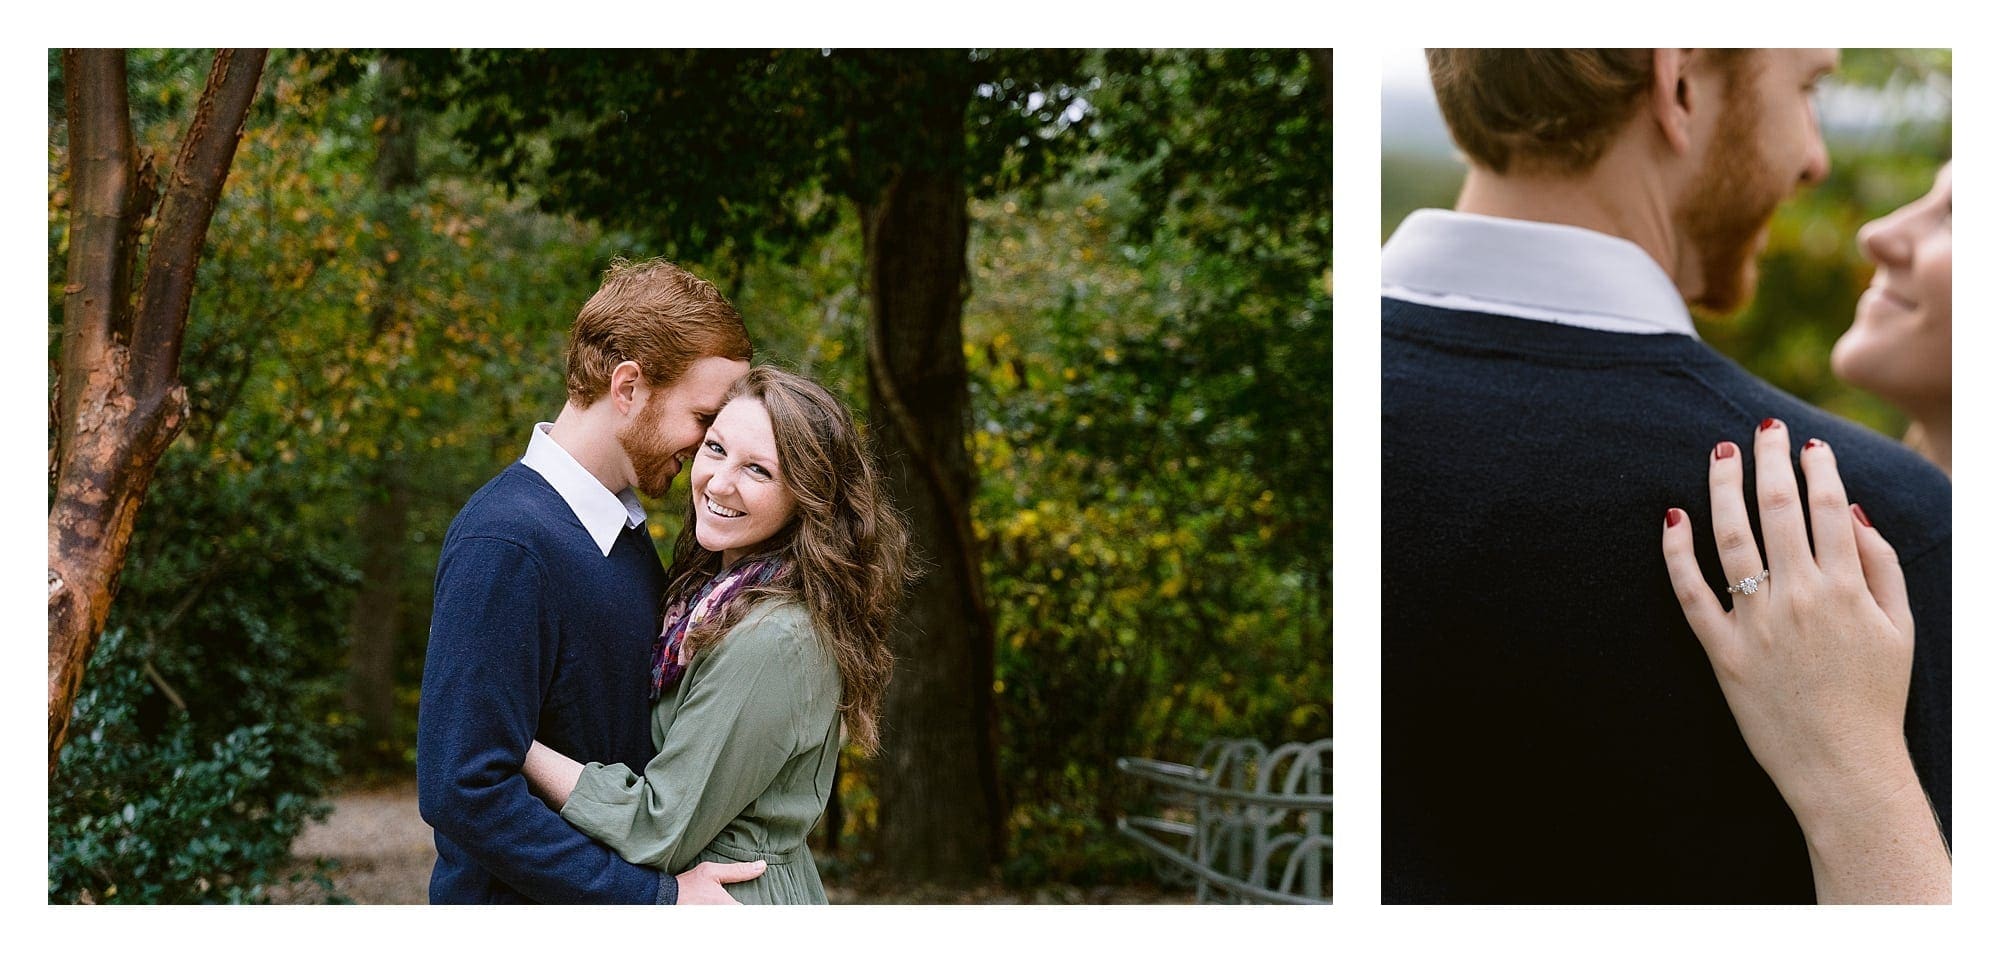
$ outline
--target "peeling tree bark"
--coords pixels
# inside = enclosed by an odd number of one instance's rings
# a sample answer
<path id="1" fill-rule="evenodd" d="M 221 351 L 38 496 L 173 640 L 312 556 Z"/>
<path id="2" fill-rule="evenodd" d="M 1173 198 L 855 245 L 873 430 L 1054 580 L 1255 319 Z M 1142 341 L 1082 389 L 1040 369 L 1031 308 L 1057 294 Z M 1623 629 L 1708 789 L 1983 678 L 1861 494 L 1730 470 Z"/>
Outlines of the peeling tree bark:
<path id="1" fill-rule="evenodd" d="M 83 672 L 104 626 L 140 505 L 159 458 L 187 420 L 187 396 L 177 376 L 182 343 L 200 252 L 264 67 L 265 50 L 219 50 L 160 201 L 143 274 L 136 273 L 137 256 L 157 189 L 150 158 L 136 154 L 129 119 L 125 58 L 120 50 L 66 50 L 62 56 L 73 196 L 61 356 L 51 408 L 56 419 L 52 468 L 55 492 L 49 515 L 48 772 L 53 779 Z"/>

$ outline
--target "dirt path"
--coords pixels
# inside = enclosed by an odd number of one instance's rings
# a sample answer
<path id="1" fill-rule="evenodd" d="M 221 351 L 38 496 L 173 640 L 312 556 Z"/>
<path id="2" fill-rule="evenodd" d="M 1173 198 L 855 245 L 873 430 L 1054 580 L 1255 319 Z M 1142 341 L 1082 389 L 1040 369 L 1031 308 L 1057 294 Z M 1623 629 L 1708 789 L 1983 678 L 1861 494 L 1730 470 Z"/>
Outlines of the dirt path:
<path id="1" fill-rule="evenodd" d="M 334 811 L 326 821 L 309 826 L 294 843 L 292 850 L 305 870 L 316 857 L 333 861 L 339 866 L 330 874 L 337 891 L 352 902 L 367 904 L 427 904 L 429 875 L 436 858 L 431 829 L 419 816 L 413 783 L 399 786 L 343 792 L 333 797 Z M 277 903 L 322 903 L 319 889 L 305 885 L 284 890 Z"/>
<path id="2" fill-rule="evenodd" d="M 337 864 L 330 877 L 338 894 L 360 904 L 426 904 L 429 878 L 436 857 L 431 830 L 418 813 L 413 783 L 387 787 L 341 792 L 333 797 L 334 810 L 327 820 L 310 826 L 292 845 L 301 871 L 310 872 L 314 859 L 327 859 Z M 1190 896 L 1143 887 L 1087 888 L 1053 884 L 1027 892 L 987 886 L 966 892 L 921 889 L 889 891 L 865 890 L 829 882 L 826 889 L 832 903 L 1095 904 L 1188 903 Z M 324 902 L 323 891 L 309 883 L 273 890 L 276 903 L 311 904 Z"/>

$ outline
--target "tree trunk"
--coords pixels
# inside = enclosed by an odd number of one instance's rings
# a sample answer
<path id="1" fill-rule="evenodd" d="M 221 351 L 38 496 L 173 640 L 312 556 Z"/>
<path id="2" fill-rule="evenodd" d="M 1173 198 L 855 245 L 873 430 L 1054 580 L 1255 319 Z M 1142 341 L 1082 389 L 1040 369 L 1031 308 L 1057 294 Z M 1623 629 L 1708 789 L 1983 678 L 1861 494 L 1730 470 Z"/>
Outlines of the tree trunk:
<path id="1" fill-rule="evenodd" d="M 73 194 L 60 372 L 57 376 L 54 497 L 48 523 L 48 772 L 53 779 L 81 679 L 107 617 L 136 517 L 158 460 L 187 419 L 187 396 L 177 377 L 181 345 L 199 255 L 263 68 L 265 50 L 218 52 L 161 200 L 137 297 L 131 287 L 141 234 L 155 192 L 151 164 L 135 154 L 130 126 L 124 54 L 117 50 L 69 50 L 62 57 Z"/>
<path id="2" fill-rule="evenodd" d="M 993 643 L 969 508 L 974 481 L 967 445 L 968 383 L 961 329 L 968 229 L 962 135 L 967 100 L 953 83 L 933 83 L 923 126 L 938 131 L 927 154 L 910 157 L 862 212 L 865 263 L 872 314 L 868 355 L 871 433 L 882 455 L 890 496 L 911 519 L 913 547 L 926 574 L 912 587 L 892 640 L 898 664 L 886 698 L 877 792 L 879 799 L 877 862 L 887 876 L 907 881 L 962 884 L 988 878 L 1000 856 L 1001 802 L 997 773 Z"/>
<path id="3" fill-rule="evenodd" d="M 403 595 L 407 569 L 406 546 L 411 493 L 393 460 L 385 458 L 372 474 L 372 487 L 356 524 L 363 535 L 362 577 L 352 610 L 346 703 L 362 724 L 358 743 L 362 756 L 371 761 L 386 761 L 396 742 L 397 709 L 395 687 L 397 652 L 405 618 Z"/>
<path id="4" fill-rule="evenodd" d="M 381 458 L 365 472 L 366 502 L 355 527 L 362 536 L 361 578 L 350 622 L 346 704 L 361 720 L 359 751 L 368 761 L 386 760 L 396 740 L 396 665 L 404 621 L 404 595 L 408 564 L 408 522 L 412 496 L 400 452 L 392 439 L 399 422 L 393 415 L 385 420 Z M 410 206 L 412 192 L 418 184 L 415 115 L 404 96 L 410 73 L 407 63 L 392 54 L 378 59 L 376 110 L 379 120 L 374 178 L 379 206 L 372 217 L 388 226 L 390 236 L 382 258 L 383 277 L 370 317 L 370 343 L 380 345 L 386 334 L 399 336 L 407 330 L 408 312 L 404 305 L 407 270 L 402 258 L 411 248 L 408 215 L 397 214 Z"/>
<path id="5" fill-rule="evenodd" d="M 1329 120 L 1332 116 L 1332 49 L 1327 49 L 1307 49 L 1309 74 L 1314 87 L 1314 92 L 1309 101 L 1324 113 Z"/>

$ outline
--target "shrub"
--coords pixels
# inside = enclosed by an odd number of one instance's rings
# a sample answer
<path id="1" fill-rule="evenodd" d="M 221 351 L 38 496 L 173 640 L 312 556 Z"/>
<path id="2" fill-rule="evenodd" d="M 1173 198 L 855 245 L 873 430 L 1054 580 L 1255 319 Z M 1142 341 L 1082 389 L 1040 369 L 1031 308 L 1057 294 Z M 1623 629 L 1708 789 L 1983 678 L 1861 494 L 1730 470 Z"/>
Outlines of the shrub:
<path id="1" fill-rule="evenodd" d="M 289 845 L 307 822 L 324 817 L 330 808 L 318 796 L 335 767 L 329 729 L 315 723 L 297 705 L 264 712 L 235 711 L 234 726 L 215 729 L 166 700 L 147 646 L 121 629 L 108 631 L 89 668 L 77 704 L 70 742 L 62 753 L 49 802 L 49 902 L 124 903 L 259 902 L 289 864 Z"/>

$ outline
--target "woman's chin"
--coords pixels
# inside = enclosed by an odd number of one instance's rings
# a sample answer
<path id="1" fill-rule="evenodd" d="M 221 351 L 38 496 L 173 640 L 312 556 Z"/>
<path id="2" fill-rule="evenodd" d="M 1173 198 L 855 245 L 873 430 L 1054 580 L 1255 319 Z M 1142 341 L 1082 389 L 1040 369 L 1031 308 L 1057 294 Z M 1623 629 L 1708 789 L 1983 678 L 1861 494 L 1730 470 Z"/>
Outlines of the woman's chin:
<path id="1" fill-rule="evenodd" d="M 703 550 L 712 553 L 719 553 L 726 547 L 722 541 L 715 538 L 712 534 L 705 532 L 701 526 L 697 524 L 695 535 L 697 544 Z"/>
<path id="2" fill-rule="evenodd" d="M 1940 401 L 1948 406 L 1950 398 L 1948 377 L 1943 380 L 1916 367 L 1882 340 L 1855 340 L 1853 331 L 1835 344 L 1830 363 L 1834 376 L 1844 384 L 1872 394 L 1909 416 Z"/>
<path id="3" fill-rule="evenodd" d="M 1869 380 L 1877 376 L 1878 366 L 1893 360 L 1904 336 L 1898 332 L 1908 314 L 1871 287 L 1858 301 L 1853 322 L 1834 344 L 1829 357 L 1831 368 L 1837 378 L 1853 386 L 1869 388 Z"/>
<path id="4" fill-rule="evenodd" d="M 1856 326 L 1837 340 L 1831 352 L 1829 364 L 1834 377 L 1847 385 L 1869 391 L 1877 391 L 1881 384 L 1879 369 L 1879 353 L 1869 335 L 1862 331 L 1861 319 L 1857 319 Z"/>

